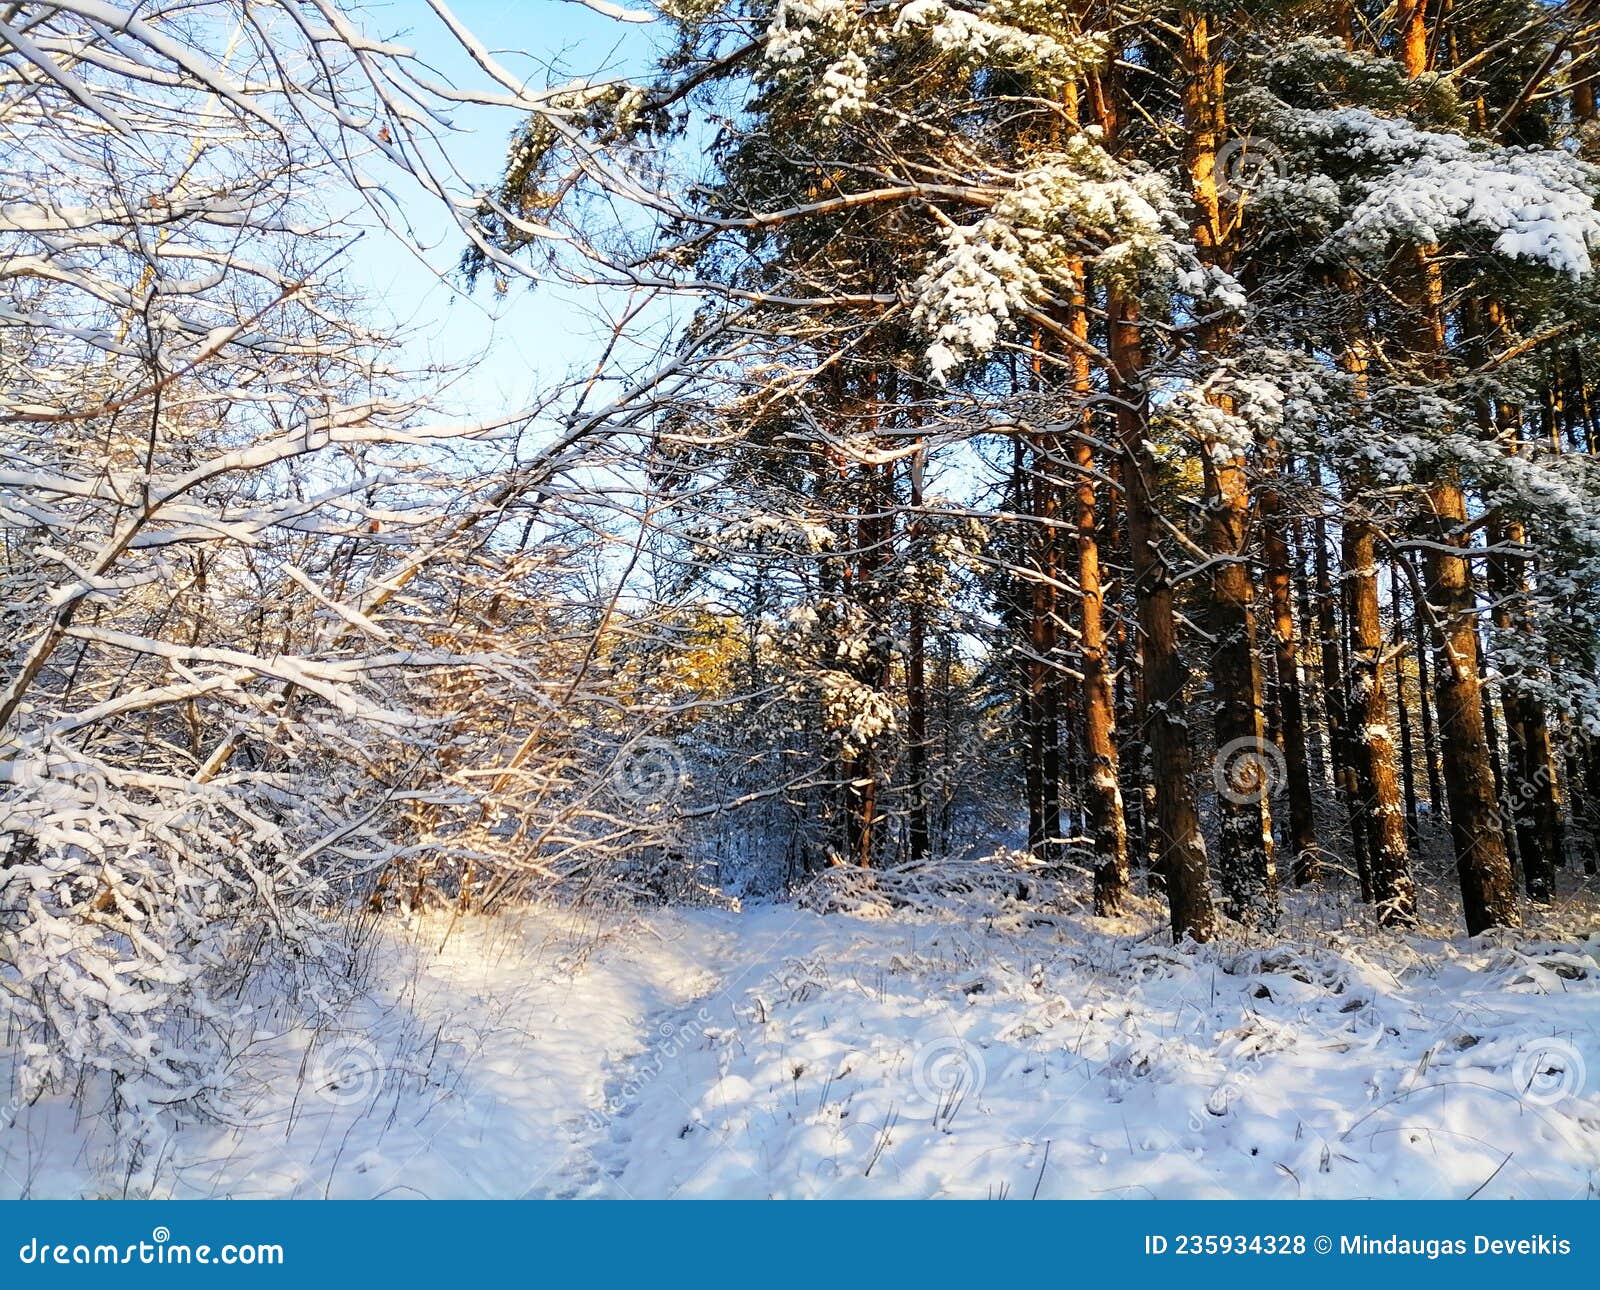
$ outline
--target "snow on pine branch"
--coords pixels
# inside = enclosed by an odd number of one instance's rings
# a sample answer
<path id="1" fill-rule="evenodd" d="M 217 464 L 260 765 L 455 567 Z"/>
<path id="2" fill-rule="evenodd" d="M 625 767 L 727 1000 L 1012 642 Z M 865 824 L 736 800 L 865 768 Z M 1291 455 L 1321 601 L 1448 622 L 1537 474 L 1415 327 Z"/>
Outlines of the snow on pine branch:
<path id="1" fill-rule="evenodd" d="M 1357 107 L 1317 110 L 1278 106 L 1269 116 L 1285 143 L 1307 155 L 1324 157 L 1326 170 L 1347 175 L 1352 197 L 1331 240 L 1365 253 L 1381 254 L 1398 242 L 1447 245 L 1482 237 L 1495 254 L 1536 264 L 1572 279 L 1590 274 L 1600 243 L 1600 169 L 1562 150 L 1503 146 L 1422 128 L 1409 121 Z M 1337 203 L 1337 195 L 1296 175 L 1269 180 L 1280 190 L 1297 185 Z"/>
<path id="2" fill-rule="evenodd" d="M 986 355 L 1005 335 L 1013 333 L 1029 309 L 1072 294 L 1075 274 L 1090 266 L 1104 278 L 1147 291 L 1180 291 L 1221 308 L 1242 308 L 1245 296 L 1229 275 L 1200 263 L 1187 239 L 1176 192 L 1163 177 L 1136 164 L 1119 162 L 1106 152 L 1095 129 L 1088 129 L 1022 174 L 999 181 L 1006 186 L 987 214 L 972 225 L 951 227 L 912 289 L 914 325 L 931 340 L 925 357 L 932 374 L 942 382 L 962 363 Z"/>
<path id="3" fill-rule="evenodd" d="M 938 0 L 913 0 L 901 6 L 864 5 L 846 0 L 777 0 L 765 31 L 765 56 L 769 64 L 792 67 L 804 61 L 813 51 L 842 43 L 857 46 L 858 59 L 872 47 L 880 49 L 896 42 L 925 41 L 936 51 L 975 65 L 1012 67 L 1062 77 L 1094 64 L 1104 55 L 1106 41 L 1097 34 L 1085 34 L 1074 40 L 1063 39 L 1058 23 L 1028 24 L 1027 6 L 1003 3 L 981 3 L 968 8 Z"/>
<path id="4" fill-rule="evenodd" d="M 1534 262 L 1569 278 L 1585 277 L 1593 271 L 1593 254 L 1600 251 L 1600 214 L 1594 203 L 1600 192 L 1600 171 L 1560 151 L 1497 148 L 1450 155 L 1450 149 L 1422 157 L 1371 185 L 1368 195 L 1349 216 L 1342 234 L 1357 247 L 1378 250 L 1398 239 L 1419 243 L 1448 243 L 1464 235 L 1486 235 L 1497 255 Z"/>
<path id="5" fill-rule="evenodd" d="M 912 323 L 931 338 L 925 357 L 933 377 L 942 382 L 964 361 L 990 352 L 1012 322 L 1043 294 L 1043 281 L 1030 262 L 1023 242 L 1003 219 L 992 218 L 967 227 L 954 227 L 946 233 L 940 252 L 917 283 Z"/>
<path id="6" fill-rule="evenodd" d="M 1043 21 L 1024 4 L 983 2 L 967 8 L 941 0 L 913 0 L 903 5 L 862 4 L 851 0 L 777 0 L 760 36 L 763 61 L 757 76 L 809 86 L 824 125 L 858 119 L 882 100 L 904 70 L 906 53 L 917 49 L 930 50 L 937 60 L 973 68 L 1004 68 L 1028 75 L 1044 91 L 1059 91 L 1069 78 L 1104 59 L 1107 44 L 1101 34 L 1076 32 L 1054 19 Z"/>

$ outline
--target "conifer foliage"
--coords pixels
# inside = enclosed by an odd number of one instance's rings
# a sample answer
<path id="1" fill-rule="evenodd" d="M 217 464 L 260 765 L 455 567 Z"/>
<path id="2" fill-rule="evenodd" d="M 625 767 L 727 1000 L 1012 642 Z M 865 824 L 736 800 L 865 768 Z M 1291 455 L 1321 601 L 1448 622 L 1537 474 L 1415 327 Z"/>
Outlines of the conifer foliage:
<path id="1" fill-rule="evenodd" d="M 1594 18 L 1580 6 L 1259 2 L 1237 7 L 982 0 L 673 0 L 658 15 L 673 35 L 647 71 L 585 94 L 560 127 L 523 130 L 502 183 L 480 212 L 490 247 L 516 257 L 532 221 L 556 220 L 621 282 L 692 299 L 698 332 L 732 329 L 737 346 L 697 365 L 686 405 L 655 443 L 673 482 L 659 531 L 687 578 L 741 602 L 752 641 L 795 632 L 741 679 L 787 686 L 790 729 L 741 754 L 782 759 L 797 821 L 791 868 L 916 866 L 987 843 L 1012 806 L 1017 840 L 1043 874 L 1080 874 L 1102 913 L 1141 893 L 1166 899 L 1175 936 L 1207 940 L 1224 918 L 1271 932 L 1288 884 L 1347 883 L 1380 924 L 1405 927 L 1452 885 L 1468 931 L 1511 925 L 1595 862 L 1594 818 L 1583 802 L 1597 754 L 1594 336 L 1599 230 Z M 634 196 L 624 256 L 589 217 L 595 196 Z M 730 558 L 729 537 L 762 533 L 757 558 Z"/>

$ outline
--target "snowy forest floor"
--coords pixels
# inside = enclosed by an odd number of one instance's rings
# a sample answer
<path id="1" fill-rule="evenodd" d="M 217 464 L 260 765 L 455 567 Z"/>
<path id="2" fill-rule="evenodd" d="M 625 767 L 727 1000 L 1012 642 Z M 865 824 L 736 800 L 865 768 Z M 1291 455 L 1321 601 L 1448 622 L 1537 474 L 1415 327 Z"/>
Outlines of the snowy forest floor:
<path id="1" fill-rule="evenodd" d="M 1184 952 L 1168 947 L 1152 906 L 1113 921 L 1005 903 L 980 910 L 864 918 L 783 906 L 606 913 L 538 908 L 485 917 L 431 915 L 377 925 L 367 979 L 330 1026 L 299 1025 L 294 999 L 258 1009 L 238 1056 L 247 1098 L 230 1124 L 189 1122 L 128 1168 L 88 1094 L 12 1108 L 0 1136 L 0 1194 L 12 1196 L 297 1197 L 1240 1197 L 1579 1198 L 1600 1195 L 1600 934 L 1592 902 L 1575 905 L 1536 930 L 1471 939 L 1340 930 L 1327 902 L 1301 906 L 1284 944 L 1223 943 Z"/>

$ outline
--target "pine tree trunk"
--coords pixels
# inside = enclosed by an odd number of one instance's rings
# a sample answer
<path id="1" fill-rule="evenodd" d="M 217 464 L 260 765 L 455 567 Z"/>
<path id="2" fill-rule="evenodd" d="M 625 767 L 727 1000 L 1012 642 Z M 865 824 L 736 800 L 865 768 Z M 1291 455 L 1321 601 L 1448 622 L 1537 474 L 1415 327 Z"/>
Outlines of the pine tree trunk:
<path id="1" fill-rule="evenodd" d="M 1475 935 L 1493 926 L 1520 926 L 1510 863 L 1504 840 L 1482 701 L 1474 596 L 1467 559 L 1452 552 L 1464 544 L 1455 531 L 1467 521 L 1465 501 L 1459 486 L 1447 479 L 1434 483 L 1427 492 L 1437 522 L 1424 562 L 1428 597 L 1440 618 L 1436 639 L 1436 706 L 1440 727 L 1442 768 L 1468 932 Z"/>
<path id="2" fill-rule="evenodd" d="M 1289 820 L 1288 838 L 1292 855 L 1292 870 L 1296 883 L 1303 883 L 1302 871 L 1319 867 L 1319 846 L 1316 831 L 1296 633 L 1290 550 L 1282 500 L 1275 488 L 1262 491 L 1263 540 L 1274 627 L 1274 645 L 1277 664 L 1279 726 L 1285 766 Z"/>
<path id="3" fill-rule="evenodd" d="M 1600 762 L 1596 752 L 1596 741 L 1581 735 L 1574 729 L 1568 742 L 1566 757 L 1567 778 L 1573 810 L 1576 836 L 1585 874 L 1594 875 L 1600 867 L 1600 790 L 1595 771 Z"/>
<path id="4" fill-rule="evenodd" d="M 1315 601 L 1313 597 L 1313 560 L 1308 556 L 1305 524 L 1297 519 L 1292 527 L 1293 547 L 1292 556 L 1297 625 L 1303 646 L 1300 656 L 1304 677 L 1303 698 L 1308 755 L 1314 784 L 1320 789 L 1336 790 L 1337 763 L 1332 747 L 1333 730 L 1327 719 L 1321 653 L 1316 644 L 1320 639 Z M 1314 856 L 1301 855 L 1292 875 L 1297 887 L 1320 881 L 1322 858 L 1327 852 L 1320 835 Z"/>
<path id="5" fill-rule="evenodd" d="M 1116 422 L 1122 453 L 1124 496 L 1142 646 L 1147 723 L 1156 806 L 1154 829 L 1168 896 L 1174 939 L 1204 942 L 1214 937 L 1216 927 L 1206 850 L 1201 832 L 1193 775 L 1192 737 L 1185 696 L 1185 673 L 1179 651 L 1170 572 L 1159 549 L 1149 484 L 1156 467 L 1148 448 L 1149 400 L 1143 381 L 1144 363 L 1135 302 L 1115 295 L 1108 303 L 1111 356 L 1115 374 Z"/>
<path id="6" fill-rule="evenodd" d="M 1412 926 L 1416 918 L 1416 895 L 1409 857 L 1394 742 L 1388 729 L 1382 658 L 1383 650 L 1376 563 L 1376 529 L 1367 521 L 1355 519 L 1345 524 L 1343 562 L 1350 603 L 1349 704 L 1346 726 L 1355 758 L 1359 788 L 1358 808 L 1364 812 L 1369 843 L 1369 880 L 1379 922 L 1386 926 Z"/>
<path id="7" fill-rule="evenodd" d="M 1478 672 L 1488 751 L 1499 815 L 1501 834 L 1506 846 L 1513 877 L 1520 865 L 1516 831 L 1513 826 L 1515 815 L 1509 794 L 1503 751 L 1500 739 L 1500 724 L 1496 717 L 1493 689 L 1489 684 L 1490 662 L 1488 644 L 1481 631 L 1478 640 Z"/>
<path id="8" fill-rule="evenodd" d="M 1595 841 L 1584 861 L 1584 873 L 1594 874 L 1600 854 L 1600 739 L 1587 739 L 1581 776 L 1573 779 L 1573 797 L 1581 793 L 1589 806 L 1589 819 L 1593 826 L 1589 836 Z"/>
<path id="9" fill-rule="evenodd" d="M 1395 674 L 1395 705 L 1397 717 L 1407 839 L 1412 852 L 1420 851 L 1421 843 L 1412 729 L 1404 671 L 1398 662 L 1405 657 L 1406 645 L 1401 608 L 1403 601 L 1399 557 L 1390 562 L 1391 609 L 1393 614 L 1392 649 L 1397 662 Z"/>
<path id="10" fill-rule="evenodd" d="M 1561 849 L 1559 804 L 1556 797 L 1552 744 L 1543 709 L 1536 699 L 1516 687 L 1514 678 L 1501 697 L 1507 731 L 1509 780 L 1507 790 L 1527 894 L 1536 903 L 1549 904 L 1554 896 L 1557 861 Z M 1498 551 L 1489 560 L 1489 586 L 1494 598 L 1493 621 L 1505 633 L 1515 630 L 1516 620 L 1509 601 L 1526 593 L 1526 582 L 1521 569 L 1521 557 Z M 1521 523 L 1492 521 L 1487 532 L 1491 548 L 1522 547 L 1525 537 Z"/>
<path id="11" fill-rule="evenodd" d="M 1370 899 L 1366 859 L 1366 838 L 1363 815 L 1359 810 L 1350 748 L 1346 733 L 1345 674 L 1337 605 L 1332 579 L 1326 520 L 1320 513 L 1315 522 L 1313 564 L 1316 589 L 1316 608 L 1325 719 L 1327 724 L 1334 785 L 1351 838 L 1351 852 L 1361 878 L 1363 900 Z M 1312 875 L 1306 880 L 1315 881 L 1319 875 Z"/>
<path id="12" fill-rule="evenodd" d="M 939 636 L 939 684 L 942 752 L 944 777 L 940 787 L 938 806 L 938 842 L 941 850 L 948 851 L 952 845 L 954 824 L 955 772 L 967 747 L 957 748 L 955 737 L 960 726 L 956 714 L 956 698 L 953 681 L 955 646 L 948 632 Z"/>
<path id="13" fill-rule="evenodd" d="M 1247 924 L 1271 925 L 1277 918 L 1277 882 L 1269 802 L 1278 774 L 1265 742 L 1261 670 L 1255 639 L 1254 587 L 1248 557 L 1252 508 L 1243 455 L 1208 440 L 1202 444 L 1207 542 L 1213 563 L 1207 619 L 1212 634 L 1211 675 L 1214 700 L 1213 725 L 1218 748 L 1215 764 L 1220 835 L 1219 876 L 1229 916 Z M 1185 160 L 1197 214 L 1192 228 L 1198 250 L 1207 262 L 1223 265 L 1225 234 L 1216 181 L 1216 154 L 1224 128 L 1222 63 L 1211 54 L 1208 18 L 1188 11 L 1183 15 Z M 1218 324 L 1200 328 L 1201 350 L 1215 357 L 1229 346 L 1229 337 Z"/>
<path id="14" fill-rule="evenodd" d="M 1520 925 L 1510 862 L 1501 828 L 1480 683 L 1476 608 L 1470 566 L 1464 554 L 1465 540 L 1458 531 L 1467 520 L 1464 492 L 1449 470 L 1442 470 L 1425 493 L 1435 523 L 1423 558 L 1428 598 L 1439 617 L 1436 633 L 1436 709 L 1440 727 L 1442 768 L 1468 932 L 1473 935 L 1492 927 Z M 1415 320 L 1415 351 L 1433 378 L 1443 380 L 1446 337 L 1442 283 L 1434 249 L 1423 245 L 1413 251 L 1414 280 L 1401 285 Z M 1412 0 L 1401 12 L 1403 28 L 1402 63 L 1410 80 L 1427 74 L 1429 45 L 1426 7 L 1422 0 Z"/>
<path id="15" fill-rule="evenodd" d="M 1155 859 L 1149 888 L 1165 890 L 1174 941 L 1209 941 L 1216 933 L 1216 908 L 1211 900 L 1211 877 L 1194 784 L 1194 747 L 1184 686 L 1187 678 L 1178 648 L 1178 617 L 1173 607 L 1173 581 L 1157 542 L 1154 499 L 1149 496 L 1156 465 L 1149 452 L 1150 396 L 1144 381 L 1144 344 L 1139 333 L 1139 303 L 1117 291 L 1106 291 L 1106 341 L 1110 359 L 1110 384 L 1120 458 L 1120 474 L 1139 640 L 1131 652 L 1138 656 L 1139 739 L 1149 755 L 1149 773 L 1141 815 Z M 1095 116 L 1108 145 L 1117 138 L 1120 88 L 1114 62 L 1089 78 Z"/>
<path id="16" fill-rule="evenodd" d="M 907 756 L 910 802 L 907 831 L 908 854 L 913 863 L 925 860 L 929 854 L 928 775 L 926 657 L 926 616 L 921 597 L 914 595 L 909 612 L 906 670 L 907 711 Z M 908 528 L 913 545 L 921 536 L 920 510 L 923 504 L 923 452 L 920 446 L 911 468 L 909 500 L 913 518 Z"/>
<path id="17" fill-rule="evenodd" d="M 1207 531 L 1210 551 L 1218 562 L 1212 576 L 1206 619 L 1212 635 L 1211 680 L 1215 702 L 1213 722 L 1217 744 L 1217 803 L 1220 820 L 1220 877 L 1228 915 L 1249 925 L 1270 925 L 1276 918 L 1277 891 L 1269 799 L 1278 782 L 1278 771 L 1268 752 L 1263 721 L 1261 672 L 1255 637 L 1254 590 L 1246 555 L 1250 509 L 1242 461 L 1215 462 L 1207 451 L 1208 499 Z"/>
<path id="18" fill-rule="evenodd" d="M 1058 652 L 1058 614 L 1060 573 L 1059 546 L 1060 489 L 1046 443 L 1036 445 L 1033 481 L 1034 513 L 1041 523 L 1035 526 L 1039 576 L 1033 583 L 1032 644 L 1039 663 L 1039 715 L 1038 742 L 1040 759 L 1041 833 L 1036 853 L 1050 864 L 1060 860 L 1061 820 L 1061 701 L 1062 677 Z"/>
<path id="19" fill-rule="evenodd" d="M 1019 709 L 1022 727 L 1020 743 L 1023 761 L 1024 787 L 1028 818 L 1027 840 L 1030 853 L 1037 855 L 1042 851 L 1045 830 L 1043 820 L 1043 671 L 1033 640 L 1035 621 L 1032 602 L 1032 586 L 1017 580 L 1013 602 L 1016 614 L 1015 631 L 1026 634 L 1027 647 L 1018 653 Z M 1021 514 L 1031 514 L 1032 505 L 1025 445 L 1020 436 L 1013 440 L 1012 486 L 1016 509 Z"/>
<path id="20" fill-rule="evenodd" d="M 857 530 L 858 566 L 852 589 L 872 626 L 869 646 L 858 667 L 857 681 L 880 692 L 888 679 L 889 660 L 886 647 L 890 633 L 882 619 L 886 609 L 880 572 L 888 562 L 894 527 L 892 466 L 862 465 Z M 880 816 L 878 741 L 871 740 L 846 761 L 845 809 L 847 850 L 852 863 L 870 868 L 877 857 Z"/>
<path id="21" fill-rule="evenodd" d="M 1094 843 L 1093 905 L 1096 913 L 1109 916 L 1123 910 L 1129 883 L 1127 839 L 1115 738 L 1115 703 L 1107 652 L 1097 524 L 1093 424 L 1087 405 L 1070 448 L 1075 469 L 1073 522 L 1076 534 L 1084 747 L 1089 765 L 1082 790 Z M 1075 276 L 1075 300 L 1070 324 L 1075 335 L 1086 341 L 1089 333 L 1086 295 L 1080 266 Z M 1091 373 L 1086 354 L 1080 349 L 1073 351 L 1075 395 L 1086 400 L 1091 392 Z"/>
<path id="22" fill-rule="evenodd" d="M 1573 39 L 1572 55 L 1575 60 L 1581 60 L 1571 93 L 1571 105 L 1574 119 L 1580 122 L 1595 121 L 1597 104 L 1594 78 L 1597 70 L 1593 57 L 1594 38 L 1591 30 L 1587 29 Z"/>
<path id="23" fill-rule="evenodd" d="M 1440 770 L 1441 760 L 1438 748 L 1431 696 L 1430 673 L 1430 635 L 1426 615 L 1413 600 L 1413 620 L 1418 678 L 1418 705 L 1422 736 L 1423 760 L 1429 786 L 1430 818 L 1439 823 L 1448 821 L 1448 811 Z M 1409 578 L 1418 579 L 1416 567 L 1409 555 L 1402 554 L 1399 558 L 1405 560 L 1410 569 Z"/>
<path id="24" fill-rule="evenodd" d="M 1141 733 L 1149 728 L 1144 692 L 1142 652 L 1138 645 L 1138 630 L 1129 631 L 1126 622 L 1119 622 L 1118 639 L 1119 660 L 1118 755 L 1122 781 L 1121 786 L 1131 855 L 1137 857 L 1149 896 L 1165 898 L 1165 881 L 1154 842 L 1152 822 L 1155 814 L 1155 794 L 1148 747 Z"/>

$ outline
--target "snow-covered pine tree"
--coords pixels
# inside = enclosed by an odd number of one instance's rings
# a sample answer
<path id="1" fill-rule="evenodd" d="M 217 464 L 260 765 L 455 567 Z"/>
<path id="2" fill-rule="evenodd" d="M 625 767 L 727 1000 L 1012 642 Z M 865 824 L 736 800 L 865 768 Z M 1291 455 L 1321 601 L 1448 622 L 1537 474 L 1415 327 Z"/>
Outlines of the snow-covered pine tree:
<path id="1" fill-rule="evenodd" d="M 1469 928 L 1516 921 L 1513 860 L 1542 900 L 1564 849 L 1563 785 L 1593 766 L 1592 619 L 1567 616 L 1590 556 L 1592 408 L 1580 358 L 1593 298 L 1592 58 L 1581 16 L 1535 4 L 1467 14 L 1418 3 L 1393 12 L 1272 0 L 1236 12 L 1172 5 L 761 3 L 674 5 L 678 44 L 649 77 L 584 97 L 567 131 L 530 127 L 490 216 L 509 252 L 519 237 L 496 211 L 551 212 L 573 191 L 650 192 L 664 235 L 642 234 L 617 272 L 696 299 L 703 320 L 738 318 L 743 354 L 703 370 L 722 417 L 767 427 L 756 456 L 798 464 L 782 487 L 785 523 L 826 529 L 811 585 L 793 584 L 845 667 L 817 677 L 829 729 L 884 733 L 908 703 L 909 776 L 922 785 L 927 701 L 898 631 L 920 640 L 927 606 L 897 617 L 903 553 L 925 532 L 926 495 L 907 462 L 939 462 L 984 536 L 965 553 L 995 600 L 977 657 L 1012 688 L 1024 838 L 1041 861 L 1084 858 L 1105 911 L 1118 905 L 1128 843 L 1118 761 L 1154 779 L 1149 849 L 1179 937 L 1212 934 L 1208 832 L 1230 918 L 1271 925 L 1279 824 L 1301 882 L 1344 846 L 1319 810 L 1315 767 L 1326 766 L 1363 896 L 1386 923 L 1415 917 L 1418 852 L 1448 818 Z M 842 785 L 839 855 L 873 859 L 878 804 L 894 800 L 899 734 L 875 748 L 839 743 L 828 778 Z M 735 450 L 700 452 L 741 505 L 769 506 L 724 467 L 755 445 L 744 427 Z M 1106 640 L 1123 639 L 1131 702 L 1115 721 Z M 708 160 L 691 181 L 674 169 L 687 152 Z M 1106 594 L 1105 538 L 1119 561 Z"/>

